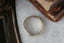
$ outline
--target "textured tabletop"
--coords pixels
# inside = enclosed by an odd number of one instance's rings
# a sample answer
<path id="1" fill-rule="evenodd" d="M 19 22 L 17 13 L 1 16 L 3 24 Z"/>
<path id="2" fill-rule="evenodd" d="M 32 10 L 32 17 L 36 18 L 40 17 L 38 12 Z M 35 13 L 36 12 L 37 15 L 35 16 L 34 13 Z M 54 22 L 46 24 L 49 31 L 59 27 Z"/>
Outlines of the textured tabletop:
<path id="1" fill-rule="evenodd" d="M 17 14 L 16 12 L 17 16 L 18 24 L 21 38 L 22 42 L 23 43 L 64 43 L 64 17 L 58 22 L 53 22 L 49 20 L 40 12 L 28 1 L 30 0 L 16 0 L 16 10 Z M 29 36 L 25 33 L 23 25 L 24 20 L 28 17 L 30 16 L 40 16 L 38 17 L 42 18 L 43 21 L 45 25 L 45 29 L 44 33 L 40 34 L 42 35 L 36 36 Z"/>

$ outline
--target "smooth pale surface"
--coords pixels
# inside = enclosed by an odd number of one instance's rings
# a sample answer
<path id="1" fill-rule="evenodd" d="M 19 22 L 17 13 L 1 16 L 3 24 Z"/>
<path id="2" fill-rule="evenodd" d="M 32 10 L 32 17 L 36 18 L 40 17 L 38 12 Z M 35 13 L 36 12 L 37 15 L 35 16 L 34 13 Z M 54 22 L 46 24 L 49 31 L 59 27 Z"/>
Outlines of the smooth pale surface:
<path id="1" fill-rule="evenodd" d="M 58 22 L 53 22 L 48 19 L 39 11 L 27 0 L 17 0 L 16 3 L 16 8 L 17 12 L 16 10 L 17 14 L 18 24 L 21 38 L 22 42 L 23 43 L 64 43 L 64 17 Z M 44 33 L 43 33 L 39 36 L 29 36 L 25 33 L 23 25 L 24 20 L 28 17 L 31 16 L 35 16 L 33 15 L 38 16 L 42 18 L 45 25 L 45 29 Z"/>
<path id="2" fill-rule="evenodd" d="M 25 31 L 27 31 L 31 34 L 35 34 L 34 35 L 40 32 L 44 29 L 44 25 L 42 21 L 41 21 L 39 17 L 31 17 L 27 19 L 26 18 L 24 23 Z"/>

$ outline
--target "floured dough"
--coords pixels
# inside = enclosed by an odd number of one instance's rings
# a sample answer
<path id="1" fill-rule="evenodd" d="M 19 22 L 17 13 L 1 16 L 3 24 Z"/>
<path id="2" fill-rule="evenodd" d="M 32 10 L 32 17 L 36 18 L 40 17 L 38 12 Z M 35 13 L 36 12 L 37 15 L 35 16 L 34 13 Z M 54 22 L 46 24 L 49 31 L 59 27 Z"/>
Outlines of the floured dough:
<path id="1" fill-rule="evenodd" d="M 31 17 L 33 16 L 29 17 L 24 21 L 24 25 L 25 29 L 28 33 L 33 35 L 34 34 L 38 34 L 39 32 L 45 30 L 43 28 L 44 24 L 43 23 L 39 17 L 33 17 L 35 16 Z"/>

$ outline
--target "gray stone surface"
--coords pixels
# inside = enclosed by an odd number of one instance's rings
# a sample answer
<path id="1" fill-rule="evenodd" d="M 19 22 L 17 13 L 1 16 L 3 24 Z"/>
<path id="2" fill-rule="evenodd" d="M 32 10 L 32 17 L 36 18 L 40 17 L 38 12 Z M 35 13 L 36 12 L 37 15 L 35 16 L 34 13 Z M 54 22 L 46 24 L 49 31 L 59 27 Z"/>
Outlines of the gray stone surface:
<path id="1" fill-rule="evenodd" d="M 16 7 L 17 17 L 18 23 L 20 34 L 22 41 L 22 43 L 64 43 L 64 17 L 58 22 L 53 22 L 49 20 L 41 13 L 28 1 L 30 0 L 16 0 Z M 40 34 L 42 35 L 36 36 L 29 36 L 25 33 L 23 25 L 24 20 L 28 17 L 30 16 L 37 16 L 41 17 L 45 25 L 45 29 L 44 33 Z"/>

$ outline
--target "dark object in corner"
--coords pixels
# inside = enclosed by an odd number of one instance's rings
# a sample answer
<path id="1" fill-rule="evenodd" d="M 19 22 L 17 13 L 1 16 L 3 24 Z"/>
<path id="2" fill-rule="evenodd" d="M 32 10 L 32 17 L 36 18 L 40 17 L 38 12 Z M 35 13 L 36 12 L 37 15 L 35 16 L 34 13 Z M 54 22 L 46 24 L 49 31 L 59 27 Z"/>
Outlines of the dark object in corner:
<path id="1" fill-rule="evenodd" d="M 15 0 L 0 0 L 0 43 L 21 43 L 19 32 L 17 24 L 16 14 L 15 9 Z"/>

